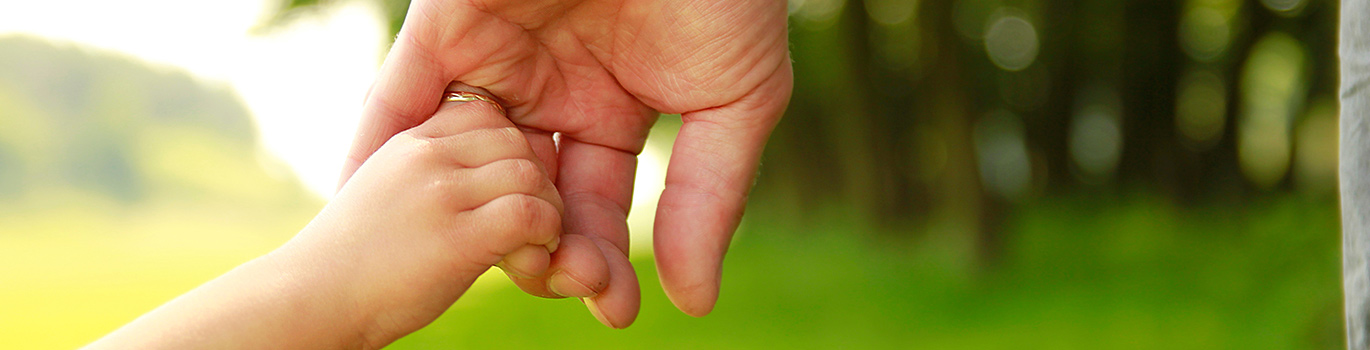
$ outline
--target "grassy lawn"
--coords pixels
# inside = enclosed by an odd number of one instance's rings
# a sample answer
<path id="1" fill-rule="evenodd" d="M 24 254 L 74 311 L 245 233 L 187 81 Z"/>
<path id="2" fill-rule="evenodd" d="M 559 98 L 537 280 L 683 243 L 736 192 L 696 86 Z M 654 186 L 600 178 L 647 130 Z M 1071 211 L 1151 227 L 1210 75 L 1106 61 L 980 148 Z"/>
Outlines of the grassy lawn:
<path id="1" fill-rule="evenodd" d="M 766 229 L 767 223 L 750 221 L 738 236 L 729 256 L 722 299 L 713 315 L 698 320 L 675 311 L 658 287 L 651 260 L 636 261 L 643 285 L 643 312 L 635 325 L 623 331 L 601 328 L 575 301 L 533 299 L 507 286 L 469 295 L 430 327 L 398 342 L 394 348 L 639 348 L 654 349 L 759 348 L 1094 349 L 1217 349 L 1228 348 L 1301 349 L 1342 347 L 1337 213 L 1335 203 L 1293 197 L 1249 204 L 1247 210 L 1218 207 L 1177 208 L 1161 200 L 1137 196 L 1101 205 L 1097 198 L 1048 199 L 1023 207 L 1011 220 L 1007 251 L 1000 268 L 978 273 L 940 263 L 915 242 L 880 241 L 837 227 L 816 227 L 804 232 L 778 232 Z"/>
<path id="2" fill-rule="evenodd" d="M 698 320 L 675 311 L 660 289 L 650 259 L 635 261 L 643 286 L 643 310 L 636 324 L 624 331 L 603 328 L 575 300 L 548 300 L 525 296 L 501 277 L 489 275 L 436 323 L 392 346 L 398 349 L 457 348 L 806 348 L 1047 349 L 1070 348 L 1147 349 L 1328 349 L 1342 346 L 1338 225 L 1335 201 L 1293 196 L 1243 203 L 1241 208 L 1216 204 L 1181 207 L 1145 195 L 1104 199 L 1075 196 L 1039 200 L 1010 214 L 1004 252 L 996 268 L 967 268 L 936 259 L 936 244 L 851 231 L 842 225 L 780 225 L 750 216 L 735 241 L 727 263 L 722 298 L 713 315 Z M 89 208 L 0 220 L 0 316 L 0 348 L 72 348 L 89 341 L 170 298 L 282 242 L 308 217 L 308 209 L 285 214 L 278 210 L 205 210 L 188 213 L 171 206 L 97 216 L 111 209 Z"/>

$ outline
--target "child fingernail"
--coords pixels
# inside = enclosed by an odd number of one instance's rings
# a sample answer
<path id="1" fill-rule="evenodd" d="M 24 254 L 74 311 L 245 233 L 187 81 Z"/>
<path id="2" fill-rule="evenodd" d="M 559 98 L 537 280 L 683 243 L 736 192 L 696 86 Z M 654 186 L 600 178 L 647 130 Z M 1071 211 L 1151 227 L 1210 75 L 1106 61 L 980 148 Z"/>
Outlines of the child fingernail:
<path id="1" fill-rule="evenodd" d="M 529 245 L 525 245 L 504 256 L 504 259 L 497 265 L 507 273 L 513 276 L 529 279 L 542 277 L 546 273 L 550 263 L 550 255 L 543 246 Z"/>
<path id="2" fill-rule="evenodd" d="M 523 273 L 515 269 L 508 267 L 504 260 L 494 265 L 499 268 L 507 274 L 520 278 L 528 279 L 533 277 L 525 273 Z"/>
<path id="3" fill-rule="evenodd" d="M 550 292 L 563 297 L 589 297 L 598 294 L 589 287 L 573 278 L 566 272 L 562 271 L 554 274 L 548 279 L 547 286 Z"/>
<path id="4" fill-rule="evenodd" d="M 549 254 L 554 252 L 558 249 L 560 241 L 560 237 L 558 236 L 559 237 L 554 237 L 553 240 L 549 243 L 545 245 L 546 248 Z"/>

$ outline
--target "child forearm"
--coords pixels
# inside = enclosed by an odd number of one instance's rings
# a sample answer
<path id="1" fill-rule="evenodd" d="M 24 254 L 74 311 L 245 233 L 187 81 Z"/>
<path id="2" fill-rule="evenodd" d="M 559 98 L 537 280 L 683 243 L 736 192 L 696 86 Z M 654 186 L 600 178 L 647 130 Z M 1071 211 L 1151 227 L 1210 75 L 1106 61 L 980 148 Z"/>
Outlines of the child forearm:
<path id="1" fill-rule="evenodd" d="M 87 347 L 91 349 L 117 349 L 282 348 L 298 349 L 311 348 L 346 349 L 367 348 L 369 321 L 362 310 L 357 310 L 352 294 L 337 274 L 329 273 L 298 253 L 282 249 L 244 264 L 221 276 L 162 306 Z"/>

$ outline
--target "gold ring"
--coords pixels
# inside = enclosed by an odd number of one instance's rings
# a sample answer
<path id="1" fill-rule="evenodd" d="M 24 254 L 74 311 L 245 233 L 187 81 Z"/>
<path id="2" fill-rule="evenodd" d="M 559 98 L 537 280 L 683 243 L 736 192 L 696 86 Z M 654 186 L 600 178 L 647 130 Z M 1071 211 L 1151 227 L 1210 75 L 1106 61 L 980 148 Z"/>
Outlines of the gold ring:
<path id="1" fill-rule="evenodd" d="M 500 114 L 507 116 L 507 112 L 503 106 L 492 98 L 476 93 L 464 91 L 447 91 L 444 95 L 444 102 L 473 102 L 477 101 L 486 102 L 494 106 L 498 110 Z"/>

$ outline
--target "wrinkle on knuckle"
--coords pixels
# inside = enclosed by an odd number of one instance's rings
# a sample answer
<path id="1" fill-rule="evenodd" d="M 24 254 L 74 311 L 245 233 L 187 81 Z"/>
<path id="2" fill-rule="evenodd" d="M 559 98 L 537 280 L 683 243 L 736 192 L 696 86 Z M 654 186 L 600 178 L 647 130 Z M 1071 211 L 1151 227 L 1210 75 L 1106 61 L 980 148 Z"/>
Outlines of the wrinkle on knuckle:
<path id="1" fill-rule="evenodd" d="M 396 45 L 405 45 L 424 64 L 439 68 L 445 67 L 436 52 L 440 50 L 441 43 L 446 39 L 434 36 L 443 32 L 432 30 L 441 21 L 437 20 L 438 16 L 433 13 L 435 9 L 425 6 L 420 6 L 418 12 L 423 20 L 413 22 L 414 28 L 407 25 L 398 32 L 395 39 Z"/>
<path id="2" fill-rule="evenodd" d="M 526 147 L 527 142 L 522 132 L 515 127 L 500 127 L 502 128 L 487 129 L 497 144 L 512 147 Z"/>
<path id="3" fill-rule="evenodd" d="M 544 200 L 530 195 L 520 194 L 508 195 L 508 201 L 503 213 L 504 219 L 514 223 L 508 227 L 518 231 L 506 233 L 524 238 L 530 241 L 539 240 L 549 232 L 555 231 L 553 226 L 560 226 L 559 218 L 553 207 Z"/>
<path id="4" fill-rule="evenodd" d="M 536 205 L 532 212 L 527 223 L 527 235 L 529 243 L 540 244 L 548 242 L 555 236 L 559 234 L 561 225 L 560 219 L 560 215 L 552 205 L 546 201 L 533 197 L 532 201 Z"/>
<path id="5" fill-rule="evenodd" d="M 528 147 L 527 142 L 522 132 L 515 127 L 497 127 L 493 128 L 485 128 L 468 131 L 458 135 L 464 143 L 480 147 Z"/>
<path id="6" fill-rule="evenodd" d="M 626 217 L 630 211 L 631 207 L 630 203 L 622 203 L 607 198 L 603 195 L 589 190 L 582 189 L 575 191 L 568 191 L 562 194 L 563 201 L 569 205 L 586 206 L 593 206 L 622 213 Z"/>
<path id="7" fill-rule="evenodd" d="M 745 202 L 747 196 L 745 192 L 741 194 L 727 190 L 728 185 L 720 186 L 706 186 L 696 181 L 672 181 L 668 179 L 666 187 L 675 200 L 663 201 L 658 205 L 675 208 L 698 207 L 706 207 L 718 203 L 734 203 Z M 715 171 L 710 171 L 710 177 L 718 179 L 716 183 L 733 182 Z"/>
<path id="8" fill-rule="evenodd" d="M 547 182 L 546 177 L 542 172 L 538 165 L 533 161 L 528 159 L 514 159 L 509 162 L 511 168 L 508 175 L 511 180 L 516 182 L 516 187 L 528 194 L 534 195 L 540 192 L 544 189 Z"/>
<path id="9" fill-rule="evenodd" d="M 528 217 L 531 206 L 526 195 L 518 194 L 509 194 L 498 198 L 486 206 L 494 206 L 489 210 L 491 215 L 495 217 L 492 219 L 508 222 L 522 222 L 524 217 Z M 512 225 L 501 225 L 501 227 L 508 227 Z"/>

